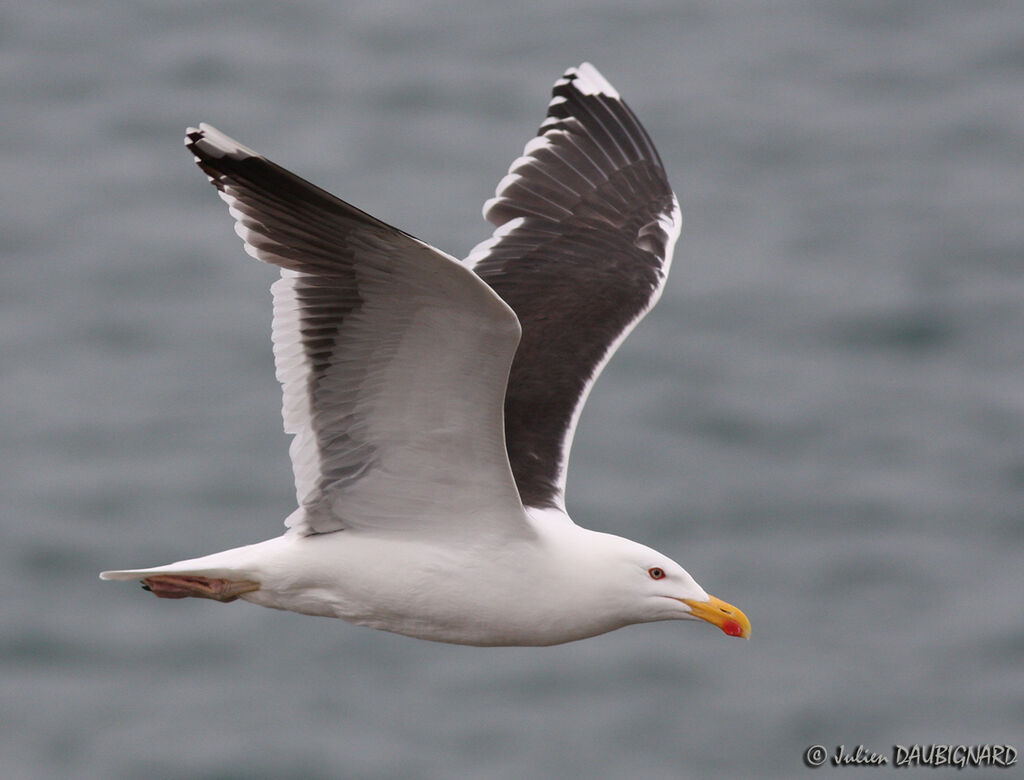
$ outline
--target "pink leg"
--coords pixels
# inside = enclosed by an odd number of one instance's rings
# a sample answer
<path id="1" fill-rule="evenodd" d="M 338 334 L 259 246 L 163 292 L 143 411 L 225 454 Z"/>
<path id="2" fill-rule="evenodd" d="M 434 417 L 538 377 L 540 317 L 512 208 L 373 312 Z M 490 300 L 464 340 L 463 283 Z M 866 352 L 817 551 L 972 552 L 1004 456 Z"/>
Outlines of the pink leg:
<path id="1" fill-rule="evenodd" d="M 191 575 L 154 575 L 143 580 L 143 588 L 152 592 L 160 598 L 180 599 L 190 597 L 206 598 L 226 603 L 236 600 L 240 595 L 260 589 L 259 583 L 248 581 L 236 581 Z"/>

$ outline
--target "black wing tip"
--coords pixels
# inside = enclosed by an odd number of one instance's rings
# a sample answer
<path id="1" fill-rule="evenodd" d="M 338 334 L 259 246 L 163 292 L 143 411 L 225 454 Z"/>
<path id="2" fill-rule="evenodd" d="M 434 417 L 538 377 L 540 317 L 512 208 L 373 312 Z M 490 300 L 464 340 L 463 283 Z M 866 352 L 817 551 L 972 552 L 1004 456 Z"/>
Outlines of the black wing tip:
<path id="1" fill-rule="evenodd" d="M 542 136 L 550 130 L 559 128 L 565 120 L 573 117 L 594 126 L 600 126 L 610 121 L 603 129 L 607 134 L 616 124 L 621 135 L 617 134 L 619 142 L 627 140 L 634 148 L 640 159 L 646 159 L 660 168 L 664 167 L 658 152 L 644 127 L 615 87 L 590 62 L 585 62 L 569 69 L 554 83 L 546 117 L 538 130 L 538 135 Z"/>
<path id="2" fill-rule="evenodd" d="M 565 120 L 574 116 L 579 120 L 591 113 L 595 104 L 602 104 L 607 107 L 613 105 L 617 106 L 616 110 L 621 111 L 626 105 L 620 94 L 589 61 L 578 65 L 570 68 L 553 84 L 545 118 L 538 130 L 538 135 L 543 135 L 556 128 Z"/>
<path id="3" fill-rule="evenodd" d="M 557 199 L 565 189 L 578 194 L 595 189 L 615 175 L 624 177 L 620 188 L 625 193 L 647 190 L 656 195 L 671 197 L 671 189 L 660 155 L 643 126 L 613 85 L 589 61 L 567 69 L 554 84 L 545 117 L 533 138 L 496 188 L 495 196 L 484 203 L 483 218 L 499 227 L 517 217 L 549 219 L 556 222 L 572 209 Z M 523 180 L 532 175 L 535 179 L 527 184 Z"/>

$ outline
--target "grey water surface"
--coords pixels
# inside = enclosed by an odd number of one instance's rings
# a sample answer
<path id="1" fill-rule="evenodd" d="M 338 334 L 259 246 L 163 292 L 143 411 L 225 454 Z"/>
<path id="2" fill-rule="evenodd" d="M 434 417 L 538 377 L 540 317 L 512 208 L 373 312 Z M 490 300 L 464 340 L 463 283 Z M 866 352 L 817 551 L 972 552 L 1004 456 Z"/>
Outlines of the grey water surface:
<path id="1" fill-rule="evenodd" d="M 775 778 L 892 773 L 893 744 L 1024 744 L 1024 6 L 1014 2 L 688 2 L 684 0 L 473 2 L 6 0 L 0 7 L 0 425 L 0 773 L 5 778 Z M 709 591 L 743 608 L 754 624 L 750 643 L 693 623 L 652 624 L 549 649 L 478 649 L 438 645 L 239 603 L 158 601 L 132 585 L 98 581 L 100 569 L 159 564 L 277 535 L 295 502 L 269 341 L 271 270 L 245 256 L 224 207 L 181 146 L 185 126 L 205 120 L 362 208 L 460 257 L 490 233 L 478 210 L 541 121 L 552 81 L 580 60 L 592 60 L 628 99 L 661 149 L 686 221 L 664 299 L 609 365 L 580 421 L 569 485 L 569 509 L 580 524 L 640 539 L 681 561 Z M 806 768 L 801 757 L 811 744 L 867 748 L 890 759 L 885 768 Z M 1020 775 L 1013 769 L 963 769 L 963 777 Z M 949 769 L 902 769 L 906 776 L 949 777 Z"/>

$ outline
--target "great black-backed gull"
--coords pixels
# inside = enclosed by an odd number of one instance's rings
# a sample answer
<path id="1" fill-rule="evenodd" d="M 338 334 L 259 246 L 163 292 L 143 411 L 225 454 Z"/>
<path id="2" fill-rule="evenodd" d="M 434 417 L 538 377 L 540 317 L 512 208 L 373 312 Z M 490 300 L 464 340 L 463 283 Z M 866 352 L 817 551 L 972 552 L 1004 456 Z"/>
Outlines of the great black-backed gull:
<path id="1" fill-rule="evenodd" d="M 496 230 L 462 262 L 351 206 L 205 124 L 189 129 L 184 142 L 226 203 L 249 255 L 282 268 L 274 286 L 273 346 L 299 501 L 283 535 L 267 541 L 154 568 L 103 572 L 102 579 L 139 580 L 158 597 L 245 600 L 268 607 L 333 618 L 429 640 L 474 645 L 550 645 L 590 637 L 630 624 L 671 619 L 704 619 L 730 635 L 749 637 L 750 623 L 740 610 L 706 593 L 682 567 L 659 552 L 627 539 L 581 528 L 563 508 L 567 461 L 579 412 L 606 361 L 661 294 L 681 225 L 680 211 L 656 149 L 634 114 L 593 66 L 586 62 L 557 80 L 544 122 L 483 209 Z"/>

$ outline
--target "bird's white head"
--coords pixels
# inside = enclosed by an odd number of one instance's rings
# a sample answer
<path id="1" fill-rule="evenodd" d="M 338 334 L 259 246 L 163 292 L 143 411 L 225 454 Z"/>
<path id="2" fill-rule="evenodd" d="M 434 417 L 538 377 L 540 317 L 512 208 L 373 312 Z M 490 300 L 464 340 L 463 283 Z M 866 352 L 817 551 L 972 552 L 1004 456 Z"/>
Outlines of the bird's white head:
<path id="1" fill-rule="evenodd" d="M 750 621 L 740 609 L 707 593 L 684 568 L 666 556 L 648 547 L 620 537 L 578 529 L 587 535 L 588 556 L 600 575 L 602 597 L 615 605 L 625 622 L 634 623 L 679 619 L 699 619 L 709 622 L 730 636 L 749 638 L 751 630 Z"/>

